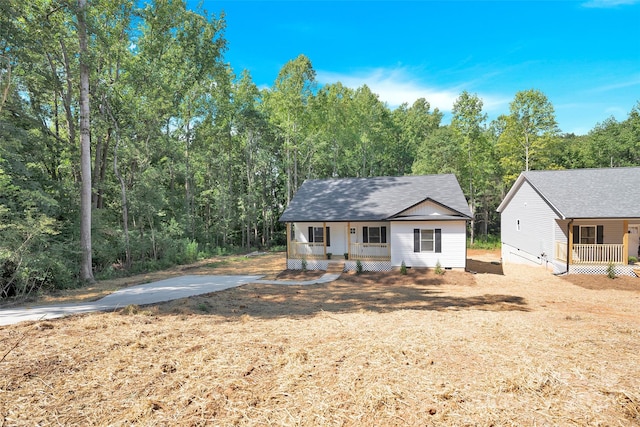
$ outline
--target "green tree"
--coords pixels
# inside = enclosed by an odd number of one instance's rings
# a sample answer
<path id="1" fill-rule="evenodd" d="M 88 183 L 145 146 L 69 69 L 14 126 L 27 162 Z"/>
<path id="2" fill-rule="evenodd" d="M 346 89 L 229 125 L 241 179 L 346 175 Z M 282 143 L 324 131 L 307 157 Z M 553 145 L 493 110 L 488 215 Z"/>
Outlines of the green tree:
<path id="1" fill-rule="evenodd" d="M 529 170 L 531 166 L 531 159 L 538 153 L 544 151 L 550 139 L 558 133 L 557 125 L 553 106 L 544 93 L 538 90 L 532 89 L 516 93 L 514 100 L 510 104 L 510 113 L 506 118 L 506 126 L 498 141 L 505 169 L 510 180 L 521 171 L 513 167 L 521 162 L 516 159 L 522 158 L 524 170 Z"/>

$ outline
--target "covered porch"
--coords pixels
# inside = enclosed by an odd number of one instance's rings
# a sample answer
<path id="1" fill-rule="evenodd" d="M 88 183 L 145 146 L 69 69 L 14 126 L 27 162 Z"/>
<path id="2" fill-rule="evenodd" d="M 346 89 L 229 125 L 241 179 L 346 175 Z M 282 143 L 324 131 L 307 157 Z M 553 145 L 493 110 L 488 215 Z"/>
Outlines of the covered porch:
<path id="1" fill-rule="evenodd" d="M 328 249 L 325 243 L 301 242 L 295 241 L 290 241 L 288 257 L 294 259 L 329 259 L 329 255 L 332 259 L 343 258 L 349 260 L 376 261 L 389 261 L 391 258 L 390 247 L 390 243 L 349 243 L 346 252 L 337 254 L 331 252 L 330 248 Z"/>
<path id="2" fill-rule="evenodd" d="M 324 260 L 331 259 L 335 260 L 364 261 L 391 261 L 391 248 L 388 238 L 389 223 L 385 222 L 366 222 L 360 223 L 346 222 L 342 223 L 332 222 L 318 222 L 314 223 L 299 223 L 287 224 L 287 254 L 289 259 Z"/>
<path id="3" fill-rule="evenodd" d="M 627 275 L 635 275 L 633 270 L 638 267 L 631 264 L 638 258 L 639 246 L 639 234 L 640 226 L 637 221 L 623 220 L 577 220 L 568 222 L 566 229 L 567 233 L 555 240 L 554 259 L 566 265 L 568 273 L 587 274 L 607 274 L 608 267 L 613 264 L 616 274 Z"/>

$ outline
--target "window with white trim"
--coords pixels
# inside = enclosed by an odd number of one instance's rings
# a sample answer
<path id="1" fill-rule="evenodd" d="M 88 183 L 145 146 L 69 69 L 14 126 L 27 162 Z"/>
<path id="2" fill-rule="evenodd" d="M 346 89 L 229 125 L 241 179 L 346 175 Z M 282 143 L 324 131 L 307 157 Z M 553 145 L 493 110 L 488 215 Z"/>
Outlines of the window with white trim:
<path id="1" fill-rule="evenodd" d="M 595 244 L 596 242 L 596 227 L 594 226 L 580 226 L 580 243 L 583 244 Z"/>
<path id="2" fill-rule="evenodd" d="M 420 232 L 420 252 L 434 252 L 434 245 L 435 241 L 434 236 L 435 234 L 433 229 L 421 229 Z"/>
<path id="3" fill-rule="evenodd" d="M 442 230 L 438 228 L 434 229 L 413 229 L 414 241 L 414 252 L 437 253 L 442 253 Z"/>

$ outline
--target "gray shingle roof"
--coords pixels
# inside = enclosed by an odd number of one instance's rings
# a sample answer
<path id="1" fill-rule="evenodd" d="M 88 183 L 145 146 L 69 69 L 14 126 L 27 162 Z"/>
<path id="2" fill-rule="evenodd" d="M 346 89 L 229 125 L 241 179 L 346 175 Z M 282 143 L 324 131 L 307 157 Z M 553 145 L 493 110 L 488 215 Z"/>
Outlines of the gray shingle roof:
<path id="1" fill-rule="evenodd" d="M 464 219 L 470 216 L 469 208 L 455 175 L 451 174 L 437 175 L 388 177 L 306 180 L 297 192 L 280 218 L 280 222 L 345 221 L 364 221 L 385 220 L 423 201 L 429 199 L 461 214 Z"/>
<path id="2" fill-rule="evenodd" d="M 640 218 L 640 167 L 630 167 L 628 168 L 582 169 L 550 171 L 533 171 L 523 172 L 522 177 L 528 181 L 536 190 L 566 218 Z"/>

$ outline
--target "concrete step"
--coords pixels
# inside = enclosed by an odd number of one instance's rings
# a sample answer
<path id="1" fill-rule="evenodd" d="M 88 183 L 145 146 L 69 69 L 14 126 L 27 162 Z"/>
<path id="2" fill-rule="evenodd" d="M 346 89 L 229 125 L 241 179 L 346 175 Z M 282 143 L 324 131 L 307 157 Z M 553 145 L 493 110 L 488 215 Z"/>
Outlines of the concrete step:
<path id="1" fill-rule="evenodd" d="M 332 273 L 339 274 L 343 272 L 344 270 L 345 265 L 344 261 L 328 261 L 327 273 Z"/>

